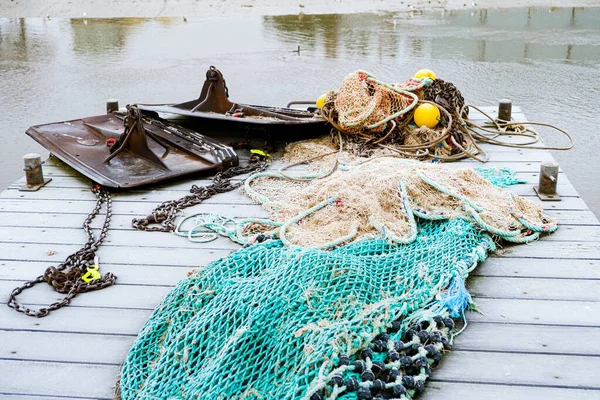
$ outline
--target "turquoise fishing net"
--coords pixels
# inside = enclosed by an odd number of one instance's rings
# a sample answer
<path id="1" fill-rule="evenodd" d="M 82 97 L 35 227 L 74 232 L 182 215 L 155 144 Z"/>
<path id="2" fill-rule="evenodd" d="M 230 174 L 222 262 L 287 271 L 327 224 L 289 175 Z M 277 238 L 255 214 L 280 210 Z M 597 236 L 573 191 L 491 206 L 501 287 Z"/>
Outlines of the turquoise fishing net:
<path id="1" fill-rule="evenodd" d="M 461 280 L 495 247 L 490 237 L 477 231 L 470 223 L 460 219 L 449 221 L 419 221 L 419 235 L 412 244 L 392 245 L 381 239 L 364 240 L 328 251 L 284 247 L 279 240 L 271 240 L 239 250 L 196 271 L 173 290 L 155 310 L 141 331 L 123 366 L 120 387 L 122 399 L 236 399 L 240 398 L 301 399 L 310 394 L 309 390 L 327 385 L 338 354 L 354 356 L 377 336 L 389 329 L 394 321 L 405 321 L 396 335 L 402 335 L 416 314 L 444 310 L 440 295 L 455 279 Z"/>
<path id="2" fill-rule="evenodd" d="M 501 188 L 505 188 L 517 184 L 522 184 L 527 182 L 521 179 L 517 178 L 514 172 L 507 168 L 476 168 L 475 171 L 481 176 L 485 179 L 489 181 L 496 186 Z"/>

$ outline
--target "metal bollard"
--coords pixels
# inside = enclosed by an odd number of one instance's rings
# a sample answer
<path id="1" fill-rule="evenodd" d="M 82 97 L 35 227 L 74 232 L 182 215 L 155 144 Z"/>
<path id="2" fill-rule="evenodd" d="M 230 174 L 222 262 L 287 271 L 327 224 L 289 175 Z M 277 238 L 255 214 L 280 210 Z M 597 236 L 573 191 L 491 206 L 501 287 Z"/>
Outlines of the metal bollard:
<path id="1" fill-rule="evenodd" d="M 499 101 L 498 110 L 498 114 L 497 118 L 499 121 L 503 121 L 507 122 L 511 121 L 512 107 L 512 101 L 507 99 L 504 99 Z"/>
<path id="2" fill-rule="evenodd" d="M 560 201 L 561 199 L 557 192 L 557 188 L 559 168 L 559 164 L 554 161 L 546 161 L 541 164 L 539 180 L 538 186 L 533 187 L 541 200 L 550 201 Z"/>
<path id="3" fill-rule="evenodd" d="M 24 169 L 26 177 L 26 184 L 22 186 L 19 190 L 22 191 L 36 191 L 42 187 L 46 184 L 51 181 L 51 178 L 47 179 L 44 179 L 41 161 L 41 156 L 35 153 L 31 153 L 24 156 Z"/>
<path id="4" fill-rule="evenodd" d="M 119 107 L 119 104 L 117 99 L 108 99 L 106 103 L 106 106 L 107 114 L 117 111 L 118 111 Z"/>

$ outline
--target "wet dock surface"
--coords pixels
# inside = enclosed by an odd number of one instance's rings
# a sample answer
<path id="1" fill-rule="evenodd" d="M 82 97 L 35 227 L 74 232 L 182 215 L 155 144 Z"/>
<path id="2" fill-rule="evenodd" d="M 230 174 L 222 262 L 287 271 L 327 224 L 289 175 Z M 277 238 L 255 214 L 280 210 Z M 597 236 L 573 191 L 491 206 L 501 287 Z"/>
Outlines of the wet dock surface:
<path id="1" fill-rule="evenodd" d="M 492 256 L 472 273 L 466 283 L 482 313 L 468 312 L 469 325 L 426 385 L 425 399 L 474 399 L 497 398 L 557 400 L 571 398 L 588 400 L 600 398 L 600 383 L 597 378 L 600 360 L 600 223 L 581 198 L 565 174 L 560 172 L 558 189 L 563 201 L 542 203 L 548 214 L 559 219 L 559 230 L 531 244 L 505 247 L 502 256 Z M 133 190 L 114 194 L 112 225 L 106 242 L 99 250 L 101 273 L 112 272 L 119 277 L 114 287 L 77 296 L 71 305 L 41 319 L 27 317 L 2 305 L 0 311 L 0 397 L 10 399 L 110 399 L 123 361 L 134 339 L 152 310 L 189 270 L 226 255 L 239 247 L 223 238 L 202 245 L 171 234 L 135 231 L 130 226 L 132 217 L 145 215 L 160 202 L 185 195 L 191 184 L 209 183 L 192 179 L 160 185 L 148 190 Z M 6 299 L 12 288 L 40 274 L 50 265 L 55 265 L 80 247 L 85 238 L 81 225 L 96 199 L 89 189 L 91 182 L 54 158 L 44 164 L 45 175 L 53 180 L 38 192 L 19 192 L 20 180 L 0 194 L 0 293 Z M 553 159 L 547 151 L 484 146 L 491 154 L 490 167 L 511 167 L 527 184 L 512 186 L 510 190 L 534 200 L 540 162 Z M 185 211 L 218 213 L 234 217 L 268 217 L 267 212 L 239 192 L 228 192 Z M 36 308 L 63 297 L 44 284 L 24 293 L 19 299 Z M 472 161 L 446 164 L 454 168 L 482 166 Z M 519 121 L 525 117 L 516 109 L 512 116 Z"/>

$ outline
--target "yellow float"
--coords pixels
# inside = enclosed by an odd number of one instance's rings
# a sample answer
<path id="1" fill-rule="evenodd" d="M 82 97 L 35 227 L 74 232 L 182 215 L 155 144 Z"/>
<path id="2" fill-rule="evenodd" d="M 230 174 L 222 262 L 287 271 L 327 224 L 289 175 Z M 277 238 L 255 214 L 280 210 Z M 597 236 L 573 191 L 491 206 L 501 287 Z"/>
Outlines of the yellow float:
<path id="1" fill-rule="evenodd" d="M 418 106 L 415 110 L 414 114 L 414 118 L 415 124 L 419 127 L 425 126 L 431 129 L 435 127 L 438 123 L 440 119 L 440 112 L 438 108 L 432 104 L 425 103 Z"/>
<path id="2" fill-rule="evenodd" d="M 317 99 L 316 104 L 317 108 L 322 108 L 324 106 L 327 93 L 326 93 L 322 95 Z"/>
<path id="3" fill-rule="evenodd" d="M 414 76 L 414 78 L 418 79 L 427 78 L 434 80 L 437 78 L 435 73 L 432 71 L 428 69 L 422 69 L 418 71 L 417 72 Z"/>

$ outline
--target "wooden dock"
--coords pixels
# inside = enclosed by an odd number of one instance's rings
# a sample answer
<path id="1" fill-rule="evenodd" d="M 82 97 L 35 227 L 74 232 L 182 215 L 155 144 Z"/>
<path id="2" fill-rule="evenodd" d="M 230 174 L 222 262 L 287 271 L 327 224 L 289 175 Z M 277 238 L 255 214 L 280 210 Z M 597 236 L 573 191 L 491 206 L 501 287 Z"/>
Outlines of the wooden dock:
<path id="1" fill-rule="evenodd" d="M 600 397 L 600 223 L 561 171 L 558 191 L 563 201 L 543 203 L 547 213 L 559 219 L 559 231 L 532 244 L 506 247 L 503 256 L 492 256 L 475 270 L 466 283 L 483 314 L 468 313 L 469 325 L 427 384 L 423 399 L 468 400 L 495 399 L 568 399 L 589 400 Z M 0 306 L 0 398 L 28 400 L 41 399 L 110 399 L 123 361 L 138 332 L 153 309 L 176 283 L 191 269 L 228 254 L 238 246 L 222 238 L 210 243 L 197 244 L 171 234 L 134 231 L 130 225 L 132 217 L 147 215 L 159 202 L 184 196 L 192 183 L 204 184 L 209 182 L 189 180 L 158 186 L 150 190 L 133 190 L 113 195 L 114 213 L 108 238 L 99 251 L 101 272 L 114 272 L 118 277 L 116 286 L 77 296 L 70 306 L 39 319 L 24 316 L 5 306 Z M 32 279 L 80 248 L 85 239 L 81 224 L 96 200 L 89 189 L 90 182 L 68 167 L 52 159 L 44 165 L 45 176 L 53 178 L 47 186 L 36 192 L 19 192 L 23 179 L 0 194 L 0 293 L 5 302 L 11 290 L 26 280 Z M 547 151 L 486 146 L 492 160 L 484 167 L 506 167 L 514 169 L 528 184 L 513 186 L 510 190 L 537 201 L 533 186 L 538 182 L 539 162 L 552 159 Z M 268 217 L 263 209 L 237 191 L 217 196 L 185 212 L 211 212 L 237 217 Z M 20 300 L 37 307 L 63 297 L 44 283 L 20 296 Z M 471 161 L 449 164 L 453 167 L 481 166 Z M 524 116 L 514 108 L 512 117 L 521 121 Z"/>

